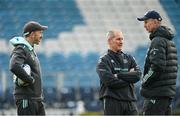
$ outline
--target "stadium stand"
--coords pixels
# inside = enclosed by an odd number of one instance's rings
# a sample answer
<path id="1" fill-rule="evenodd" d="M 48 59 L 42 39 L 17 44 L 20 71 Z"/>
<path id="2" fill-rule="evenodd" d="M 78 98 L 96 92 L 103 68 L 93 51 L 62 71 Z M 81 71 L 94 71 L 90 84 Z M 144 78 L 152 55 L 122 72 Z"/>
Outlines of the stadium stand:
<path id="1" fill-rule="evenodd" d="M 36 47 L 39 59 L 41 64 L 44 89 L 44 93 L 46 108 L 69 109 L 78 109 L 78 104 L 84 105 L 85 111 L 96 111 L 98 112 L 102 110 L 101 104 L 98 100 L 99 79 L 95 70 L 97 61 L 100 55 L 102 55 L 107 49 L 106 37 L 105 36 L 107 31 L 113 28 L 117 28 L 123 31 L 125 38 L 124 50 L 132 54 L 136 58 L 137 62 L 143 70 L 144 61 L 147 48 L 149 43 L 148 34 L 143 28 L 143 24 L 136 21 L 136 17 L 142 15 L 146 11 L 150 9 L 158 10 L 162 15 L 163 19 L 163 23 L 171 27 L 175 33 L 175 42 L 177 46 L 180 44 L 180 0 L 27 0 L 0 0 L 0 58 L 0 105 L 0 115 L 3 113 L 2 110 L 14 107 L 14 103 L 12 97 L 13 84 L 12 75 L 9 71 L 8 68 L 10 53 L 13 47 L 8 42 L 9 39 L 15 36 L 21 36 L 23 24 L 30 20 L 34 20 L 50 27 L 44 33 L 44 38 L 39 47 Z M 177 81 L 178 86 L 176 99 L 174 101 L 173 107 L 180 108 L 180 98 L 179 100 L 180 92 L 180 81 L 179 77 Z M 142 108 L 143 100 L 139 93 L 140 82 L 136 85 L 138 102 L 138 107 Z M 178 47 L 178 57 L 180 63 L 180 47 Z"/>
<path id="2" fill-rule="evenodd" d="M 0 27 L 2 28 L 1 31 L 0 38 L 11 38 L 12 36 L 19 35 L 19 37 L 22 33 L 21 29 L 25 22 L 29 21 L 30 20 L 35 20 L 41 23 L 48 24 L 49 24 L 49 30 L 48 32 L 44 34 L 47 38 L 51 37 L 57 37 L 58 33 L 67 31 L 71 31 L 73 26 L 79 24 L 84 24 L 83 19 L 83 18 L 79 13 L 76 3 L 74 0 L 62 0 L 59 2 L 58 0 L 54 0 L 50 1 L 46 0 L 45 2 L 42 0 L 32 0 L 28 1 L 22 0 L 1 0 L 0 7 L 0 11 L 1 11 L 0 15 L 1 19 L 3 17 L 7 20 L 1 20 L 2 22 Z"/>

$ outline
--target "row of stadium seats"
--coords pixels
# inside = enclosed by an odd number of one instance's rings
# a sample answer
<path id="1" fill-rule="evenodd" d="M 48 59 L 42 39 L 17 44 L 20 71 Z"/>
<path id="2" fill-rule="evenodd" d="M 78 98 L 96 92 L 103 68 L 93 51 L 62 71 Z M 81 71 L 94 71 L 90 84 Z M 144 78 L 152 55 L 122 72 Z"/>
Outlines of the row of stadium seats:
<path id="1" fill-rule="evenodd" d="M 46 108 L 60 108 L 64 109 L 66 108 L 70 109 L 77 108 L 78 106 L 78 102 L 80 101 L 82 102 L 85 109 L 85 110 L 90 111 L 98 111 L 102 110 L 102 104 L 98 99 L 98 90 L 100 89 L 93 87 L 88 88 L 86 87 L 75 88 L 71 87 L 64 87 L 59 90 L 53 87 L 46 87 L 44 88 L 44 92 L 45 104 Z M 5 93 L 4 97 L 0 96 L 0 109 L 4 108 L 6 109 L 14 107 L 14 103 L 12 94 L 12 90 L 14 89 L 10 88 L 6 90 Z M 180 87 L 178 87 L 176 91 L 177 91 L 177 93 L 175 99 L 173 99 L 172 106 L 173 107 L 178 108 L 180 107 L 180 101 L 178 98 L 180 95 Z M 143 104 L 143 98 L 139 93 L 139 87 L 136 87 L 137 103 L 140 112 Z"/>
<path id="2" fill-rule="evenodd" d="M 4 38 L 8 39 L 14 36 L 21 35 L 22 33 L 22 28 L 25 23 L 30 20 L 35 20 L 45 25 L 49 26 L 48 32 L 43 35 L 49 38 L 54 38 L 58 36 L 58 33 L 67 31 L 71 31 L 74 25 L 80 24 L 84 24 L 83 19 L 78 8 L 77 8 L 75 0 L 55 0 L 51 1 L 45 0 L 47 1 L 41 0 L 32 0 L 28 1 L 22 0 L 2 0 L 4 1 L 0 1 L 0 18 L 1 22 L 0 27 L 1 32 L 0 34 L 0 38 Z"/>
<path id="3" fill-rule="evenodd" d="M 41 23 L 46 24 L 50 27 L 44 34 L 45 39 L 42 45 L 41 49 L 45 48 L 44 53 L 49 53 L 54 52 L 59 50 L 67 54 L 73 51 L 81 52 L 85 54 L 92 51 L 101 53 L 105 51 L 106 47 L 106 41 L 104 41 L 105 35 L 108 30 L 114 28 L 118 28 L 122 30 L 124 34 L 126 41 L 124 42 L 124 46 L 128 46 L 131 45 L 131 47 L 125 47 L 124 50 L 133 52 L 140 45 L 145 45 L 148 43 L 147 37 L 147 33 L 143 29 L 142 24 L 137 21 L 136 17 L 141 15 L 150 8 L 153 9 L 157 9 L 161 14 L 165 20 L 164 21 L 173 28 L 164 11 L 160 6 L 159 8 L 160 2 L 156 0 L 148 0 L 145 2 L 138 0 L 133 1 L 131 0 L 123 0 L 119 1 L 115 0 L 104 0 L 102 3 L 97 0 L 88 1 L 80 0 L 67 0 L 69 1 L 62 0 L 58 1 L 56 0 L 50 1 L 46 0 L 41 3 L 43 1 L 29 1 L 28 4 L 30 8 L 26 8 L 27 4 L 26 2 L 22 0 L 14 2 L 8 2 L 8 0 L 2 1 L 2 9 L 5 9 L 4 6 L 8 6 L 6 10 L 0 10 L 0 14 L 3 17 L 7 17 L 7 20 L 3 20 L 0 26 L 2 28 L 2 32 L 0 34 L 0 38 L 7 40 L 16 35 L 21 35 L 24 23 L 30 20 L 35 20 Z M 58 8 L 61 6 L 67 7 L 65 6 L 70 4 L 69 9 L 63 8 Z M 21 10 L 21 7 L 17 7 L 18 4 L 22 5 L 24 10 Z M 50 5 L 55 4 L 53 7 Z M 59 9 L 59 12 L 54 12 L 58 10 Z M 72 8 L 74 10 L 68 10 Z M 34 10 L 38 10 L 35 13 Z M 176 17 L 172 19 L 177 19 Z M 53 46 L 49 48 L 48 46 Z"/>
<path id="4" fill-rule="evenodd" d="M 53 55 L 48 57 L 43 54 L 38 54 L 40 61 L 42 69 L 42 75 L 45 86 L 53 86 L 55 85 L 57 80 L 60 79 L 63 81 L 64 81 L 64 86 L 75 86 L 78 82 L 80 86 L 89 86 L 93 84 L 96 84 L 93 86 L 98 86 L 99 82 L 95 69 L 97 61 L 99 57 L 99 54 L 95 53 L 91 53 L 84 57 L 79 54 L 75 53 L 74 53 L 67 57 L 61 54 L 53 54 Z M 1 61 L 0 60 L 1 71 L 5 71 L 6 73 L 8 86 L 12 86 L 12 76 L 8 68 L 9 62 L 9 55 L 1 53 L 0 55 Z"/>
<path id="5" fill-rule="evenodd" d="M 101 105 L 99 101 L 98 100 L 98 89 L 93 87 L 85 87 L 75 88 L 71 87 L 67 88 L 62 88 L 59 90 L 53 87 L 46 87 L 42 90 L 44 90 L 44 96 L 45 106 L 48 108 L 76 108 L 78 104 L 79 101 L 82 101 L 86 110 L 91 111 L 100 111 L 100 105 Z M 12 92 L 13 94 L 13 88 L 10 88 L 6 90 L 4 96 L 0 96 L 0 109 L 3 108 L 7 109 L 15 107 Z"/>

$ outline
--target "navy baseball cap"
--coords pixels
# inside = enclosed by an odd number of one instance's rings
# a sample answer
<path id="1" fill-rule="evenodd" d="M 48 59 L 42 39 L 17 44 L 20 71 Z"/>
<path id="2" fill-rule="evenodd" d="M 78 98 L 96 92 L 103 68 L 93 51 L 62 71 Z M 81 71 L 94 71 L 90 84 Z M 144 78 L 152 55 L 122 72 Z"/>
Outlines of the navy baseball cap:
<path id="1" fill-rule="evenodd" d="M 26 23 L 23 29 L 23 35 L 25 36 L 29 34 L 34 31 L 40 30 L 44 30 L 48 28 L 48 26 L 44 26 L 38 23 L 39 22 L 32 21 L 30 21 Z"/>
<path id="2" fill-rule="evenodd" d="M 163 20 L 162 19 L 159 13 L 154 10 L 149 10 L 151 11 L 146 12 L 144 16 L 142 17 L 137 18 L 138 21 L 142 21 L 150 19 L 157 19 L 159 21 Z"/>

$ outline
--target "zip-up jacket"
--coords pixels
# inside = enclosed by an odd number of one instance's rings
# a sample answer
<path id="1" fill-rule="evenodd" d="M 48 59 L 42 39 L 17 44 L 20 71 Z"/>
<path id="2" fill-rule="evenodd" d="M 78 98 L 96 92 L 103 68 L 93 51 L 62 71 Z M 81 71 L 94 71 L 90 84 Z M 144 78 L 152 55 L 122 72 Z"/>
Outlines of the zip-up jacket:
<path id="1" fill-rule="evenodd" d="M 146 98 L 154 98 L 169 97 L 171 98 L 175 96 L 176 86 L 176 81 L 178 68 L 177 51 L 174 42 L 172 41 L 173 37 L 173 35 L 170 29 L 164 26 L 160 26 L 157 30 L 150 34 L 151 45 L 150 45 L 145 62 L 144 70 L 143 82 L 141 91 L 141 95 L 145 97 Z"/>
<path id="2" fill-rule="evenodd" d="M 96 70 L 99 76 L 100 80 L 100 99 L 102 99 L 105 97 L 110 97 L 118 100 L 129 101 L 136 101 L 136 97 L 134 91 L 134 83 L 138 82 L 140 80 L 141 74 L 140 68 L 137 65 L 133 57 L 120 51 L 116 53 L 110 50 L 108 50 L 108 52 L 100 58 L 96 68 Z M 133 71 L 129 71 L 132 70 L 133 68 Z"/>
<path id="3" fill-rule="evenodd" d="M 9 65 L 10 71 L 14 74 L 20 79 L 26 83 L 28 83 L 28 85 L 26 86 L 20 86 L 16 83 L 13 84 L 15 84 L 14 91 L 14 95 L 15 99 L 30 99 L 41 100 L 43 99 L 42 94 L 41 75 L 40 64 L 36 54 L 32 46 L 22 37 L 15 37 L 10 40 L 10 43 L 15 47 L 12 52 L 10 61 Z M 22 66 L 24 64 L 28 64 L 30 67 L 31 71 L 30 75 L 28 75 Z"/>

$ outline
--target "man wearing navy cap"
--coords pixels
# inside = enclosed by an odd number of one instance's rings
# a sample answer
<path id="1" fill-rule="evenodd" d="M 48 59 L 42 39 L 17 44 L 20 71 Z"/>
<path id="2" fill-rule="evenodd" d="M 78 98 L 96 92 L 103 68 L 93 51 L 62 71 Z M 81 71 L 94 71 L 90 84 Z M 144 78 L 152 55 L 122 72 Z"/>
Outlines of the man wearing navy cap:
<path id="1" fill-rule="evenodd" d="M 152 11 L 149 11 L 142 17 L 137 18 L 138 21 L 144 21 L 144 27 L 150 34 L 149 38 L 151 41 L 151 43 L 147 53 L 144 68 L 144 75 L 142 79 L 142 87 L 140 91 L 141 95 L 145 98 L 144 103 L 143 110 L 143 114 L 146 115 L 170 115 L 171 113 L 171 103 L 172 99 L 175 95 L 176 91 L 176 83 L 177 73 L 178 67 L 177 52 L 173 39 L 174 36 L 172 32 L 168 27 L 164 26 L 161 25 L 162 18 L 159 13 L 154 10 L 150 10 Z"/>

